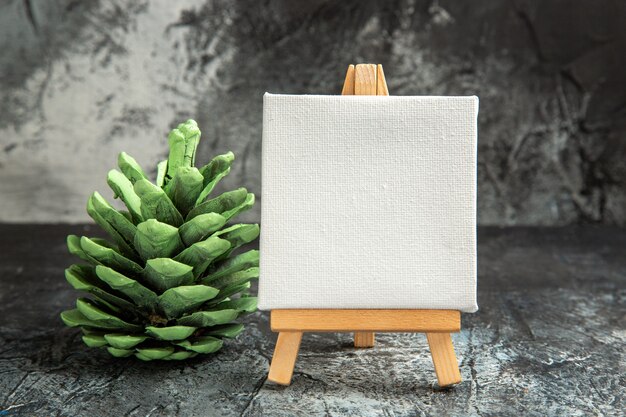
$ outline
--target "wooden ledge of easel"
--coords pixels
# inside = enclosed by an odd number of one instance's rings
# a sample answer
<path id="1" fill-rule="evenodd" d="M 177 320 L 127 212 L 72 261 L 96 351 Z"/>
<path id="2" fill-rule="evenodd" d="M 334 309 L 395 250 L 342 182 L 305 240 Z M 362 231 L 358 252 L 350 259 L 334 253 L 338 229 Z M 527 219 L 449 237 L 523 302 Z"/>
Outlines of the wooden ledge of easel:
<path id="1" fill-rule="evenodd" d="M 425 310 L 367 309 L 278 309 L 271 311 L 271 329 L 275 332 L 411 332 L 444 333 L 459 332 L 461 327 L 460 311 L 454 310 Z"/>

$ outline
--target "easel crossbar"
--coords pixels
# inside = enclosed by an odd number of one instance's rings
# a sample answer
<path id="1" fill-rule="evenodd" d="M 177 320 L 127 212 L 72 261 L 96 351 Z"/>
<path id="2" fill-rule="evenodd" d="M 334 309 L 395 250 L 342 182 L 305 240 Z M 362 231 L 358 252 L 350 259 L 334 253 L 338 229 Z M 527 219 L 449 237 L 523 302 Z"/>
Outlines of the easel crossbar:
<path id="1" fill-rule="evenodd" d="M 432 333 L 443 332 L 447 333 L 460 331 L 461 323 L 459 310 L 401 310 L 379 309 L 321 309 L 317 310 L 307 309 L 281 309 L 271 311 L 271 329 L 275 332 L 295 331 L 304 332 L 352 332 L 359 331 L 382 332 L 425 332 Z"/>

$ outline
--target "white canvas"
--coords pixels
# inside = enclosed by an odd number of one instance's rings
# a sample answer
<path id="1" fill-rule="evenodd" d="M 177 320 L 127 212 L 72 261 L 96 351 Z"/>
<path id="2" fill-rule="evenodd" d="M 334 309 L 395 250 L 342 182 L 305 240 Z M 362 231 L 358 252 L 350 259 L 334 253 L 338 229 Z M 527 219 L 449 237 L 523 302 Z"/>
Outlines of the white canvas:
<path id="1" fill-rule="evenodd" d="M 263 120 L 259 309 L 305 308 L 374 309 L 456 309 L 466 312 L 476 311 L 476 172 L 478 97 L 412 97 L 281 95 L 265 94 Z"/>

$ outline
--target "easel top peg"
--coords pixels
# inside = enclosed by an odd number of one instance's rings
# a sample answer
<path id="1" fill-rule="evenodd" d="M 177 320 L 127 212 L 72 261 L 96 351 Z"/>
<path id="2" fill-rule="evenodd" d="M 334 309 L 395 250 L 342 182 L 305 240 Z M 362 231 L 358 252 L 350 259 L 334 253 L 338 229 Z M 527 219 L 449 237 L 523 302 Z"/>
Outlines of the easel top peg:
<path id="1" fill-rule="evenodd" d="M 388 96 L 389 93 L 382 66 L 381 64 L 359 64 L 355 65 L 349 65 L 346 75 L 342 91 L 342 95 L 369 95 Z"/>

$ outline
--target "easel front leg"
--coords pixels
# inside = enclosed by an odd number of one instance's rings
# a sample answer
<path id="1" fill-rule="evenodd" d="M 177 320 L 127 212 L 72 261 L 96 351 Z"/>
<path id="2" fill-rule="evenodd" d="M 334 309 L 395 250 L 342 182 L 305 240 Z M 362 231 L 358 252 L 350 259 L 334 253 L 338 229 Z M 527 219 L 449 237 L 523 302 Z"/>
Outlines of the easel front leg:
<path id="1" fill-rule="evenodd" d="M 374 332 L 354 332 L 354 346 L 357 348 L 369 348 L 374 346 L 375 342 L 375 336 Z"/>
<path id="2" fill-rule="evenodd" d="M 280 332 L 278 337 L 269 371 L 268 380 L 283 385 L 288 385 L 290 384 L 303 333 L 301 332 Z"/>
<path id="3" fill-rule="evenodd" d="M 426 334 L 439 386 L 444 387 L 451 385 L 461 383 L 461 377 L 451 338 L 450 333 L 428 333 Z"/>

